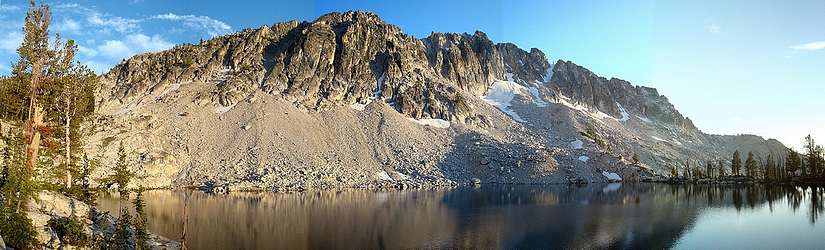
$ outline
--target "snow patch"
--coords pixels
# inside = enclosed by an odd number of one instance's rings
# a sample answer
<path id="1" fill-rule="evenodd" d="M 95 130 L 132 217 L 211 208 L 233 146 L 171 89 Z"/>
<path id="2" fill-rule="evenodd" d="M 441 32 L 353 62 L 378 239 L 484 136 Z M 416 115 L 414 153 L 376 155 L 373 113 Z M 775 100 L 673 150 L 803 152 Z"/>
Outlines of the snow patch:
<path id="1" fill-rule="evenodd" d="M 577 140 L 570 142 L 572 150 L 573 149 L 582 149 L 583 147 L 583 141 L 582 141 L 578 139 Z"/>
<path id="2" fill-rule="evenodd" d="M 617 120 L 624 123 L 630 119 L 630 115 L 629 114 L 620 103 L 616 102 L 617 107 L 618 106 L 621 116 L 621 118 Z"/>
<path id="3" fill-rule="evenodd" d="M 655 136 L 651 136 L 652 139 L 659 141 L 664 141 L 662 142 L 668 141 L 661 138 Z"/>
<path id="4" fill-rule="evenodd" d="M 380 97 L 383 91 L 383 87 L 385 80 L 386 73 L 383 73 L 379 78 L 377 81 L 377 84 L 376 89 L 374 93 L 374 97 L 376 98 Z"/>
<path id="5" fill-rule="evenodd" d="M 639 116 L 637 115 L 636 117 L 641 120 L 647 123 L 651 123 L 652 121 L 649 119 L 645 117 Z"/>
<path id="6" fill-rule="evenodd" d="M 571 109 L 579 111 L 592 117 L 601 122 L 602 119 L 607 119 L 607 118 L 615 120 L 615 118 L 606 114 L 602 112 L 597 109 L 593 109 L 586 107 L 582 105 L 574 104 L 570 102 L 571 99 L 563 95 L 559 94 L 558 102 L 556 103 L 566 106 Z"/>
<path id="7" fill-rule="evenodd" d="M 546 71 L 544 77 L 543 81 L 546 83 L 550 82 L 551 78 L 552 80 L 553 72 L 553 68 L 554 64 L 550 64 L 550 65 Z"/>
<path id="8" fill-rule="evenodd" d="M 440 128 L 449 128 L 451 124 L 450 122 L 442 119 L 420 119 L 408 118 L 409 120 L 418 124 L 426 126 L 430 126 Z"/>
<path id="9" fill-rule="evenodd" d="M 608 180 L 613 181 L 621 181 L 622 179 L 618 174 L 610 172 L 604 171 L 603 170 L 602 175 L 605 176 Z"/>
<path id="10" fill-rule="evenodd" d="M 516 94 L 527 92 L 526 88 L 512 81 L 504 81 L 496 80 L 490 87 L 487 94 L 482 99 L 493 106 L 512 117 L 515 120 L 521 122 L 526 122 L 516 112 L 511 109 L 511 102 Z M 512 74 L 508 74 L 508 78 L 512 79 Z"/>
<path id="11" fill-rule="evenodd" d="M 385 171 L 380 171 L 375 173 L 375 178 L 381 180 L 389 180 L 391 181 L 392 179 L 389 174 Z"/>
<path id="12" fill-rule="evenodd" d="M 586 162 L 590 159 L 588 156 L 579 156 L 578 159 L 579 161 Z"/>
<path id="13" fill-rule="evenodd" d="M 528 90 L 532 97 L 534 104 L 538 107 L 547 107 L 548 105 L 548 103 L 543 100 L 542 100 L 539 89 L 536 87 L 529 87 Z"/>

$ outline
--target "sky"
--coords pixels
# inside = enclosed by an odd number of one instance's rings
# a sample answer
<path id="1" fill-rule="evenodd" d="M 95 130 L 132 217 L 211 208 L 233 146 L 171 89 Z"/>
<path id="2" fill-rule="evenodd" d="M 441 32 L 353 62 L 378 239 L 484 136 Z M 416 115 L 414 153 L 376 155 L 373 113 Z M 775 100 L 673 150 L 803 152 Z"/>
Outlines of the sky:
<path id="1" fill-rule="evenodd" d="M 825 141 L 825 0 L 776 1 L 772 0 L 689 0 L 655 1 L 650 0 L 616 1 L 605 0 L 581 1 L 482 1 L 453 0 L 381 1 L 327 0 L 305 1 L 195 1 L 115 0 L 105 1 L 70 0 L 66 1 L 44 1 L 53 8 L 52 32 L 75 40 L 79 46 L 78 59 L 101 73 L 122 60 L 138 53 L 163 50 L 180 43 L 195 43 L 203 39 L 289 20 L 310 21 L 327 12 L 354 10 L 372 11 L 409 34 L 421 38 L 433 32 L 465 32 L 484 31 L 494 42 L 512 42 L 524 49 L 539 48 L 553 60 L 570 60 L 602 76 L 621 78 L 634 84 L 655 87 L 704 132 L 715 134 L 755 134 L 778 139 L 789 146 L 800 148 L 803 137 L 808 134 Z M 17 60 L 15 51 L 22 38 L 21 26 L 28 0 L 0 0 L 0 74 L 8 74 L 10 64 Z"/>

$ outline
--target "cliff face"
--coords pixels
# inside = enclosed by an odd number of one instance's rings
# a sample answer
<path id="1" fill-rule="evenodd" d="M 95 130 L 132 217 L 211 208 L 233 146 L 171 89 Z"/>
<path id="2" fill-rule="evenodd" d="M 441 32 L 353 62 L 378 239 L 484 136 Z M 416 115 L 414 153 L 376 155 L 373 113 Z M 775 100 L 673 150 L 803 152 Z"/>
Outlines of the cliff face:
<path id="1" fill-rule="evenodd" d="M 284 22 L 213 39 L 196 45 L 183 45 L 160 53 L 140 55 L 125 61 L 105 75 L 109 93 L 103 93 L 104 101 L 129 102 L 172 85 L 193 82 L 212 82 L 216 85 L 207 93 L 202 94 L 197 101 L 225 107 L 234 105 L 257 90 L 281 96 L 307 109 L 322 110 L 334 105 L 368 103 L 375 99 L 382 99 L 403 114 L 417 118 L 435 118 L 471 122 L 476 118 L 459 89 L 473 95 L 483 95 L 493 80 L 504 78 L 506 72 L 511 71 L 521 78 L 528 80 L 541 80 L 549 65 L 543 53 L 536 49 L 526 52 L 511 44 L 493 44 L 482 31 L 472 35 L 434 33 L 429 37 L 419 40 L 400 32 L 398 27 L 385 23 L 374 14 L 364 12 L 329 13 L 312 22 Z"/>
<path id="2" fill-rule="evenodd" d="M 690 119 L 682 116 L 668 100 L 665 96 L 659 94 L 655 88 L 640 86 L 635 86 L 624 80 L 614 78 L 608 79 L 598 76 L 589 70 L 572 62 L 559 60 L 553 67 L 553 77 L 549 83 L 557 87 L 559 93 L 580 103 L 617 117 L 621 116 L 620 105 L 627 111 L 632 111 L 647 118 L 669 123 L 690 131 L 698 131 Z"/>
<path id="3" fill-rule="evenodd" d="M 513 44 L 492 42 L 482 31 L 471 34 L 435 33 L 421 40 L 402 33 L 400 29 L 367 12 L 329 13 L 311 22 L 290 21 L 243 31 L 195 44 L 180 45 L 167 51 L 139 55 L 122 62 L 104 75 L 99 102 L 102 127 L 96 132 L 94 144 L 103 146 L 104 154 L 114 154 L 112 140 L 124 139 L 134 148 L 141 148 L 141 162 L 148 161 L 146 172 L 159 185 L 239 184 L 265 188 L 316 186 L 356 186 L 388 181 L 416 185 L 470 182 L 472 178 L 503 183 L 527 183 L 607 181 L 614 172 L 626 179 L 639 178 L 639 173 L 666 172 L 674 162 L 701 161 L 721 157 L 737 149 L 762 153 L 782 153 L 783 145 L 760 138 L 706 135 L 654 88 L 636 86 L 619 79 L 607 79 L 569 61 L 550 62 L 540 49 L 522 50 Z M 641 165 L 628 161 L 635 154 L 641 155 Z"/>

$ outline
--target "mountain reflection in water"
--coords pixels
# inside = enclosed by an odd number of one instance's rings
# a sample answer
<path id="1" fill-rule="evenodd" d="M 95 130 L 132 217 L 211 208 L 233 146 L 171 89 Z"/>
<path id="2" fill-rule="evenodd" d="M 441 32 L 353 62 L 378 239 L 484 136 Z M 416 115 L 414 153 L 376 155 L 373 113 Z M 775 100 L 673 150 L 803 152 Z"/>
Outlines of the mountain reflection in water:
<path id="1" fill-rule="evenodd" d="M 367 249 L 432 248 L 632 248 L 652 249 L 673 248 L 728 248 L 751 249 L 780 248 L 825 248 L 825 225 L 817 219 L 823 215 L 823 197 L 825 189 L 818 187 L 792 187 L 628 184 L 613 183 L 582 186 L 487 186 L 449 190 L 376 192 L 355 190 L 335 191 L 314 191 L 290 194 L 260 193 L 232 193 L 228 195 L 210 195 L 199 192 L 158 190 L 145 192 L 150 230 L 171 239 L 180 240 L 184 223 L 184 203 L 187 199 L 187 246 L 191 249 L 295 249 L 318 248 Z M 101 197 L 100 206 L 107 211 L 117 211 L 117 197 Z"/>

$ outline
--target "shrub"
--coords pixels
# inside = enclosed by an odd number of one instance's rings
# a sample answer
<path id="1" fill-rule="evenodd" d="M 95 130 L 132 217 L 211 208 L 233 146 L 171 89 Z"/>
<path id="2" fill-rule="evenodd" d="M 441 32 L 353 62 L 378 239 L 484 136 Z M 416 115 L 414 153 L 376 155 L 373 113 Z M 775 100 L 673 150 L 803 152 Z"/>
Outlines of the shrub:
<path id="1" fill-rule="evenodd" d="M 8 207 L 0 208 L 0 234 L 2 234 L 4 242 L 9 246 L 18 249 L 34 249 L 37 242 L 36 239 L 36 232 L 30 219 L 22 212 L 17 212 L 13 211 L 13 208 Z"/>
<path id="2" fill-rule="evenodd" d="M 65 244 L 76 246 L 87 246 L 90 241 L 90 236 L 84 231 L 84 227 L 80 221 L 79 221 L 75 215 L 70 217 L 65 217 L 53 218 L 48 221 L 48 224 L 61 240 Z"/>

